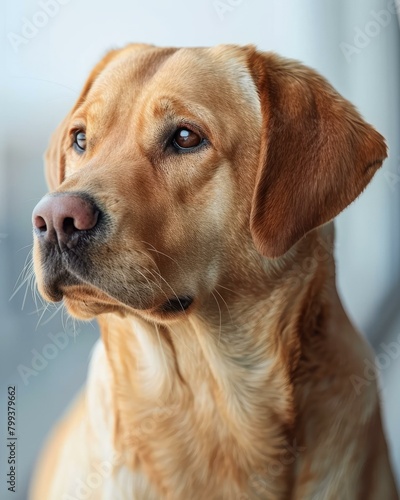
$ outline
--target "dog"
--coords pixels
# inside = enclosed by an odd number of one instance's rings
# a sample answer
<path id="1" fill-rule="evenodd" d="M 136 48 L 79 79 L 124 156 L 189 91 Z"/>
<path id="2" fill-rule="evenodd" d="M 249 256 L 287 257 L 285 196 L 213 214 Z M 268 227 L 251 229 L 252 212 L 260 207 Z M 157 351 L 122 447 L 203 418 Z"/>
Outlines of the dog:
<path id="1" fill-rule="evenodd" d="M 30 495 L 33 500 L 221 499 L 232 500 L 259 499 L 386 499 L 398 499 L 382 426 L 376 380 L 364 380 L 365 362 L 375 363 L 372 350 L 349 322 L 336 291 L 333 252 L 333 219 L 363 191 L 387 155 L 385 141 L 319 73 L 297 62 L 247 46 L 224 45 L 211 48 L 160 48 L 150 45 L 134 44 L 108 53 L 92 71 L 75 105 L 56 131 L 46 154 L 46 175 L 50 191 L 33 210 L 35 272 L 40 293 L 48 301 L 63 301 L 70 315 L 85 320 L 97 317 L 102 334 L 92 353 L 87 384 L 63 420 L 53 432 L 39 462 Z"/>

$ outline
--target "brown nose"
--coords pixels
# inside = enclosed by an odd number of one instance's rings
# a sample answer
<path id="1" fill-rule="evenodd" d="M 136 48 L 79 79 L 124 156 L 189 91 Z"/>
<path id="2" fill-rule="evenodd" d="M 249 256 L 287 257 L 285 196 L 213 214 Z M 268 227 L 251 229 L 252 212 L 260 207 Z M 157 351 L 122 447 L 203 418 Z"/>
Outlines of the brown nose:
<path id="1" fill-rule="evenodd" d="M 32 219 L 35 234 L 42 240 L 57 244 L 61 247 L 66 246 L 71 249 L 76 246 L 81 235 L 95 227 L 98 221 L 99 215 L 99 210 L 94 203 L 85 197 L 77 194 L 60 193 L 55 195 L 46 195 L 42 199 L 33 210 Z"/>

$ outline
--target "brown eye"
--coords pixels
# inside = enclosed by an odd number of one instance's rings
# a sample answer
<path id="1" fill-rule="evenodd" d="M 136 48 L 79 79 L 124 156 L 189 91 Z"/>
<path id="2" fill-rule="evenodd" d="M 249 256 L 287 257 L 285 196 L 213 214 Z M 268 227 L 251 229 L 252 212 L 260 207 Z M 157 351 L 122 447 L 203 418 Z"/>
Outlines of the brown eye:
<path id="1" fill-rule="evenodd" d="M 186 128 L 181 128 L 176 131 L 173 137 L 172 143 L 175 148 L 179 150 L 189 150 L 195 148 L 201 144 L 203 140 L 199 135 L 192 131 Z"/>
<path id="2" fill-rule="evenodd" d="M 85 132 L 81 131 L 76 131 L 74 137 L 74 145 L 73 143 L 74 149 L 79 153 L 83 153 L 86 149 L 86 136 Z"/>

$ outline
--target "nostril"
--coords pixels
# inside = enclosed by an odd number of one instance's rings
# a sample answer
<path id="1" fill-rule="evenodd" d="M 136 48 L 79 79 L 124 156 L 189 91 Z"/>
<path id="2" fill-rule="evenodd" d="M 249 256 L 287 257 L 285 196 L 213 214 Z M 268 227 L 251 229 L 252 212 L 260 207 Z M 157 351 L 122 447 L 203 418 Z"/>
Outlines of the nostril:
<path id="1" fill-rule="evenodd" d="M 32 219 L 33 224 L 36 235 L 42 239 L 40 241 L 58 245 L 61 248 L 66 246 L 71 248 L 77 244 L 87 232 L 95 228 L 100 218 L 100 211 L 90 197 L 85 197 L 78 194 L 59 193 L 45 196 L 34 209 Z"/>
<path id="2" fill-rule="evenodd" d="M 66 217 L 63 221 L 63 226 L 62 226 L 64 234 L 70 236 L 75 232 L 78 230 L 75 225 L 75 222 L 73 218 L 71 217 Z"/>
<path id="3" fill-rule="evenodd" d="M 34 224 L 35 228 L 39 230 L 40 232 L 44 232 L 47 230 L 47 226 L 46 222 L 44 218 L 38 215 L 34 217 Z"/>

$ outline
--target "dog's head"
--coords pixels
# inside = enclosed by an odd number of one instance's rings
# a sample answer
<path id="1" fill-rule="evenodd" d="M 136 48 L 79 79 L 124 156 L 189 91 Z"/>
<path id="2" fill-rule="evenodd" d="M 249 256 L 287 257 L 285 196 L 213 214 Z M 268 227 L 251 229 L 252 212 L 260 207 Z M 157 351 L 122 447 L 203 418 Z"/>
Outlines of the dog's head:
<path id="1" fill-rule="evenodd" d="M 35 268 L 40 291 L 47 300 L 57 301 L 63 298 L 72 314 L 85 318 L 104 312 L 130 309 L 158 319 L 174 317 L 213 290 L 229 274 L 240 275 L 242 267 L 258 254 L 272 259 L 283 255 L 308 232 L 333 218 L 360 194 L 386 156 L 385 141 L 324 79 L 310 69 L 272 54 L 258 52 L 252 47 L 221 46 L 209 49 L 165 49 L 144 45 L 132 45 L 120 50 L 112 51 L 94 68 L 76 104 L 54 134 L 46 156 L 47 179 L 51 190 L 36 207 L 33 214 Z"/>

